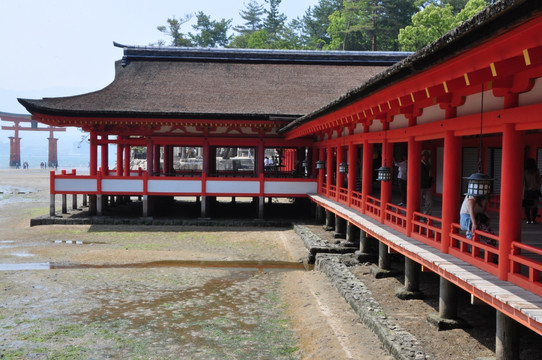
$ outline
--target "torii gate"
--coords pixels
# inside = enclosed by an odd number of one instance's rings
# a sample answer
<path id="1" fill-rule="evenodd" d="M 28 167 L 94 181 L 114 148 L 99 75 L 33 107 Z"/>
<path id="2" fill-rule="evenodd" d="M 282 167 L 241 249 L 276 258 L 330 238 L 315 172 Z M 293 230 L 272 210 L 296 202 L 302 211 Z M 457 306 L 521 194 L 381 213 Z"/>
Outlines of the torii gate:
<path id="1" fill-rule="evenodd" d="M 66 128 L 54 127 L 52 126 L 39 128 L 37 121 L 33 121 L 30 115 L 5 113 L 0 112 L 0 119 L 3 121 L 13 122 L 14 126 L 2 126 L 1 130 L 14 130 L 14 136 L 10 136 L 10 155 L 9 166 L 20 166 L 21 162 L 20 142 L 19 131 L 49 131 L 48 167 L 55 166 L 58 164 L 57 151 L 57 143 L 58 139 L 54 137 L 54 132 L 65 132 Z M 24 127 L 19 124 L 22 123 L 30 123 L 30 127 Z"/>

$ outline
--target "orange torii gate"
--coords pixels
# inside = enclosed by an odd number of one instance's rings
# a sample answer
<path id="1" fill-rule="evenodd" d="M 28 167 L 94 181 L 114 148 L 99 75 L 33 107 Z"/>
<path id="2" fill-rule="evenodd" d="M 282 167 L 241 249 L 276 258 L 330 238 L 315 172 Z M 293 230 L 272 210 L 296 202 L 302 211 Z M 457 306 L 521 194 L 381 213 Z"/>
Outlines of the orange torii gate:
<path id="1" fill-rule="evenodd" d="M 0 119 L 3 121 L 14 122 L 13 126 L 2 126 L 1 130 L 14 130 L 14 136 L 10 136 L 10 155 L 9 166 L 17 167 L 21 165 L 21 156 L 19 131 L 49 131 L 48 166 L 55 166 L 58 164 L 57 151 L 57 143 L 58 139 L 54 137 L 54 132 L 65 132 L 67 128 L 55 127 L 51 126 L 38 128 L 38 122 L 33 120 L 31 116 L 32 115 L 16 114 L 0 112 Z M 24 127 L 20 125 L 22 123 L 30 123 L 30 127 Z"/>

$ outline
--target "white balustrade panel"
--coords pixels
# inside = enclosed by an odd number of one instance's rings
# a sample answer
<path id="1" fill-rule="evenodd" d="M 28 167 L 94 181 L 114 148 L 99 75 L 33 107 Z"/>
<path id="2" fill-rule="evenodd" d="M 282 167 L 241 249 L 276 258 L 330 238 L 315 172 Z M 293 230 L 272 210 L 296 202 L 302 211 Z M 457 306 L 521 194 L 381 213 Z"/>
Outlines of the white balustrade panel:
<path id="1" fill-rule="evenodd" d="M 260 185 L 259 181 L 217 181 L 211 180 L 206 183 L 206 193 L 233 194 L 258 194 L 260 191 Z"/>
<path id="2" fill-rule="evenodd" d="M 121 192 L 142 193 L 143 191 L 143 180 L 141 179 L 128 180 L 122 179 L 103 179 L 102 182 L 102 192 Z"/>
<path id="3" fill-rule="evenodd" d="M 172 194 L 193 193 L 201 193 L 202 189 L 202 182 L 199 180 L 148 180 L 148 193 L 168 193 Z"/>
<path id="4" fill-rule="evenodd" d="M 79 179 L 75 178 L 71 179 L 66 179 L 54 178 L 54 185 L 55 191 L 59 191 L 82 192 L 97 192 L 97 179 Z"/>
<path id="5" fill-rule="evenodd" d="M 317 182 L 299 182 L 277 181 L 265 181 L 264 188 L 264 194 L 275 194 L 279 195 L 282 194 L 286 195 L 291 194 L 309 194 L 317 192 Z"/>

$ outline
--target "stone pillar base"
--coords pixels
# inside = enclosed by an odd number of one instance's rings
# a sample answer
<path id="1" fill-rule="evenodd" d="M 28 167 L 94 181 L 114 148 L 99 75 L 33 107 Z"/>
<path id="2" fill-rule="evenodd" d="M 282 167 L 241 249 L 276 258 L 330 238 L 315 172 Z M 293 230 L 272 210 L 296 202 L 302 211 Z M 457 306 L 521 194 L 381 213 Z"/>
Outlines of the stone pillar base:
<path id="1" fill-rule="evenodd" d="M 369 263 L 374 263 L 376 262 L 378 257 L 377 256 L 375 253 L 365 253 L 361 251 L 356 251 L 354 254 L 355 258 L 356 257 L 360 263 L 371 262 Z"/>
<path id="2" fill-rule="evenodd" d="M 424 298 L 424 294 L 422 292 L 418 291 L 414 291 L 408 290 L 404 287 L 400 287 L 402 288 L 397 288 L 395 291 L 395 296 L 400 299 L 403 300 L 419 299 L 423 299 Z"/>
<path id="3" fill-rule="evenodd" d="M 471 327 L 467 322 L 459 318 L 455 319 L 448 319 L 442 318 L 436 313 L 427 315 L 427 321 L 432 325 L 436 327 L 438 331 L 456 329 L 466 329 Z"/>
<path id="4" fill-rule="evenodd" d="M 388 269 L 390 270 L 379 268 L 381 267 L 373 266 L 370 270 L 371 274 L 377 279 L 392 277 L 399 275 L 400 273 L 399 271 Z"/>

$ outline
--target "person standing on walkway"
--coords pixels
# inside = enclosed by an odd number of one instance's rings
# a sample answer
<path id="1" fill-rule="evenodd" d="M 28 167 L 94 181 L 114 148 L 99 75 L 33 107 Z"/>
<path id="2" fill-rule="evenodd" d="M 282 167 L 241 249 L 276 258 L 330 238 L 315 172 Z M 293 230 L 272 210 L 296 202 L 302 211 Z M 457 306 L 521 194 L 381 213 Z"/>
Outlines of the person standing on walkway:
<path id="1" fill-rule="evenodd" d="M 423 150 L 421 156 L 421 179 L 420 183 L 421 189 L 421 209 L 423 213 L 427 215 L 431 215 L 432 210 L 432 196 L 431 192 L 432 182 L 432 178 L 430 174 L 430 169 L 429 150 Z"/>
<path id="2" fill-rule="evenodd" d="M 478 196 L 466 195 L 460 209 L 460 226 L 462 230 L 466 231 L 466 235 L 467 239 L 472 239 L 475 230 L 484 225 L 489 226 L 489 217 L 487 214 L 487 199 L 483 196 Z M 480 221 L 482 218 L 488 220 Z"/>
<path id="3" fill-rule="evenodd" d="M 524 188 L 523 205 L 526 217 L 526 222 L 532 224 L 536 223 L 536 221 L 538 214 L 538 204 L 540 195 L 541 179 L 539 170 L 536 163 L 535 159 L 529 158 L 526 162 L 524 173 Z"/>
<path id="4" fill-rule="evenodd" d="M 395 165 L 398 169 L 398 175 L 397 175 L 400 192 L 401 198 L 401 202 L 397 205 L 402 206 L 406 206 L 407 198 L 407 160 L 405 155 L 402 155 L 400 162 L 395 161 Z"/>

